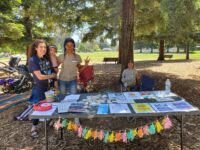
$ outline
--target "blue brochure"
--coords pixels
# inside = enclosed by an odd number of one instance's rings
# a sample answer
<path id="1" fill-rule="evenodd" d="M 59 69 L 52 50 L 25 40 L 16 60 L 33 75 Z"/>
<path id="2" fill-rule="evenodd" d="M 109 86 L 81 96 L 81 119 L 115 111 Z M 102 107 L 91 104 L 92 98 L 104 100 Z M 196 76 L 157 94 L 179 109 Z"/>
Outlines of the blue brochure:
<path id="1" fill-rule="evenodd" d="M 98 114 L 108 114 L 108 107 L 109 109 L 108 104 L 100 104 L 98 107 L 97 115 Z"/>

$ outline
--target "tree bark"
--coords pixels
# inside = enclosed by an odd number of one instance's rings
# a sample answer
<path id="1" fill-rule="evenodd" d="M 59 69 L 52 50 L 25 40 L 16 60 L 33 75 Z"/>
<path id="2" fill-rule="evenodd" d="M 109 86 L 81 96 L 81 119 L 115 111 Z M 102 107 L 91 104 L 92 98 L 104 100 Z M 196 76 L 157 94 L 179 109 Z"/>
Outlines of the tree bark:
<path id="1" fill-rule="evenodd" d="M 159 56 L 157 60 L 164 60 L 164 40 L 160 40 L 159 54 Z"/>
<path id="2" fill-rule="evenodd" d="M 26 16 L 24 19 L 24 25 L 26 30 L 26 34 L 25 35 L 27 39 L 32 40 L 32 24 L 29 16 Z"/>
<path id="3" fill-rule="evenodd" d="M 120 50 L 122 50 L 121 57 L 121 72 L 125 69 L 127 65 L 129 60 L 133 60 L 133 42 L 134 24 L 134 1 L 132 0 L 123 0 L 122 3 L 122 22 L 121 31 Z"/>
<path id="4" fill-rule="evenodd" d="M 118 57 L 118 64 L 121 64 L 122 52 L 123 48 L 122 47 L 122 43 L 121 45 L 122 41 L 120 36 L 121 36 L 120 34 L 119 39 L 119 43 L 118 52 L 119 50 Z"/>
<path id="5" fill-rule="evenodd" d="M 189 60 L 189 42 L 187 42 L 186 49 L 186 60 Z"/>
<path id="6" fill-rule="evenodd" d="M 179 50 L 179 46 L 177 46 L 177 53 L 181 52 Z"/>
<path id="7" fill-rule="evenodd" d="M 153 48 L 151 46 L 150 50 L 151 48 L 151 53 L 153 53 Z"/>

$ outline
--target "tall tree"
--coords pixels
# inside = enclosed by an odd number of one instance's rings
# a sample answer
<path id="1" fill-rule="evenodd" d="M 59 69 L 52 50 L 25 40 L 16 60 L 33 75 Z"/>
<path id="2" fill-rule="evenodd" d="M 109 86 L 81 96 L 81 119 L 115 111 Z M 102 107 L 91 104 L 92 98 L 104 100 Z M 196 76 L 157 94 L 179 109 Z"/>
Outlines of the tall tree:
<path id="1" fill-rule="evenodd" d="M 121 59 L 121 72 L 125 69 L 127 65 L 129 60 L 133 60 L 133 41 L 134 23 L 134 1 L 132 0 L 123 0 L 122 3 L 122 23 L 121 28 L 120 39 L 119 43 L 120 43 L 119 51 L 122 50 Z"/>
<path id="2" fill-rule="evenodd" d="M 0 38 L 0 47 L 6 46 L 9 43 L 17 40 L 24 36 L 23 31 L 24 33 L 24 28 L 23 24 L 19 23 L 15 15 L 16 15 L 16 11 L 19 5 L 20 5 L 20 1 L 18 0 L 1 0 L 0 3 Z"/>

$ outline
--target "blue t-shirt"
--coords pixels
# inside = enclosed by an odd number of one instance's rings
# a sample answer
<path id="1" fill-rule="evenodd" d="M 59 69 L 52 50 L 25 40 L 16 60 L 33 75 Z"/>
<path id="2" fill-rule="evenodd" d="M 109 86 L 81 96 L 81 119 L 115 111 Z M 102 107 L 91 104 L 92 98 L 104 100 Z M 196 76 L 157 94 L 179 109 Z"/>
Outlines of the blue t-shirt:
<path id="1" fill-rule="evenodd" d="M 39 80 L 35 75 L 33 72 L 35 71 L 39 71 L 42 73 L 40 74 L 48 75 L 52 73 L 52 72 L 51 68 L 50 63 L 47 59 L 43 58 L 39 58 L 37 55 L 33 55 L 30 59 L 29 57 L 28 64 L 29 70 L 33 75 L 33 79 L 36 85 L 36 87 L 41 88 L 48 88 L 48 80 Z"/>

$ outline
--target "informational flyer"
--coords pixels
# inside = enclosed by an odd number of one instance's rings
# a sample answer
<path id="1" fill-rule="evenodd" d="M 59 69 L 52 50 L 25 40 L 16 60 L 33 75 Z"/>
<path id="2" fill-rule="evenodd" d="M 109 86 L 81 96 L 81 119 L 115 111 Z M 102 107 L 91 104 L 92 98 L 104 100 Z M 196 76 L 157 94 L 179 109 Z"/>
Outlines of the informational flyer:
<path id="1" fill-rule="evenodd" d="M 97 114 L 108 114 L 109 109 L 109 105 L 107 104 L 100 104 L 98 107 Z"/>
<path id="2" fill-rule="evenodd" d="M 137 113 L 154 113 L 155 112 L 153 108 L 152 110 L 152 107 L 147 103 L 135 103 L 130 106 L 132 106 L 134 111 Z"/>
<path id="3" fill-rule="evenodd" d="M 124 93 L 108 93 L 108 98 L 111 100 L 125 100 L 126 99 L 123 94 Z"/>
<path id="4" fill-rule="evenodd" d="M 109 104 L 110 112 L 111 114 L 122 113 L 131 113 L 131 112 L 127 104 Z"/>
<path id="5" fill-rule="evenodd" d="M 173 108 L 169 106 L 171 105 L 168 103 L 152 103 L 149 105 L 151 105 L 153 109 L 157 112 L 173 112 Z"/>
<path id="6" fill-rule="evenodd" d="M 89 112 L 89 107 L 83 103 L 71 103 L 71 105 L 69 107 L 68 112 Z"/>
<path id="7" fill-rule="evenodd" d="M 143 98 L 139 92 L 123 92 L 124 95 L 127 100 L 132 100 L 139 99 L 143 99 Z"/>
<path id="8" fill-rule="evenodd" d="M 172 107 L 174 111 L 187 111 L 185 112 L 191 111 L 195 111 L 199 109 L 196 107 L 194 107 L 190 104 L 184 100 L 182 100 L 180 101 L 172 102 L 170 103 L 170 107 Z"/>

